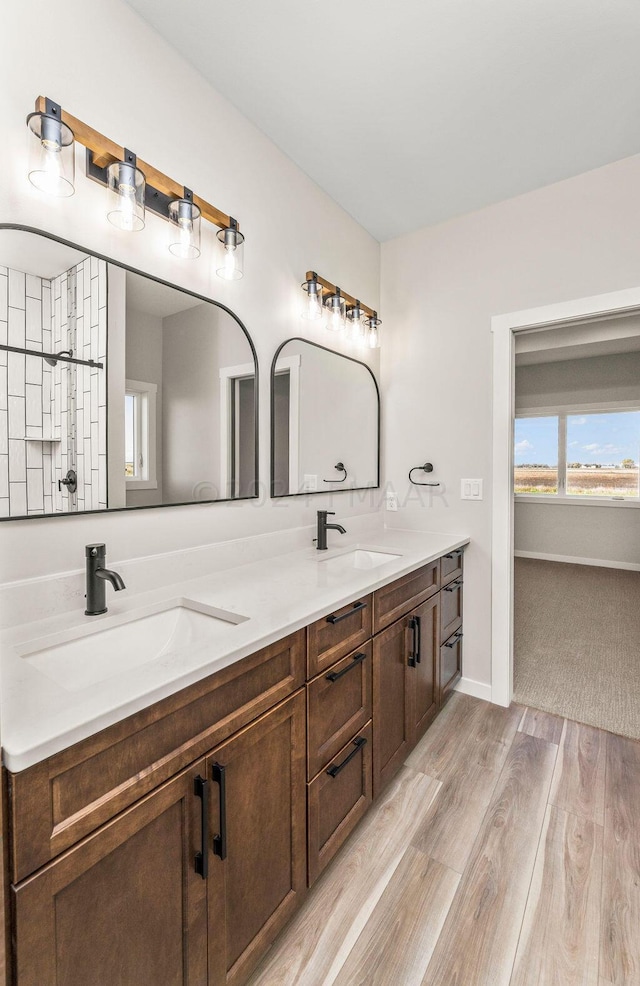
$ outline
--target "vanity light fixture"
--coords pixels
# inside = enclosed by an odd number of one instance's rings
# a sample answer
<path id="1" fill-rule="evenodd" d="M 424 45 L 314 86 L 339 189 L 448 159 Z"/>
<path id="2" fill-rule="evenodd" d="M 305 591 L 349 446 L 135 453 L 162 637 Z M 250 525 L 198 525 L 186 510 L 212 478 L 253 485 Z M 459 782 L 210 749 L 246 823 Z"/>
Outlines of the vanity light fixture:
<path id="1" fill-rule="evenodd" d="M 328 312 L 327 327 L 332 331 L 342 331 L 345 327 L 345 316 L 346 304 L 345 299 L 342 295 L 339 287 L 336 287 L 334 292 L 324 296 L 324 305 Z"/>
<path id="2" fill-rule="evenodd" d="M 185 188 L 183 198 L 172 201 L 168 207 L 170 223 L 172 224 L 169 249 L 172 254 L 184 259 L 195 259 L 200 256 L 201 227 L 201 210 L 193 203 L 193 194 L 190 190 Z"/>
<path id="3" fill-rule="evenodd" d="M 149 164 L 70 114 L 48 98 L 41 96 L 36 99 L 35 112 L 27 116 L 27 126 L 38 142 L 31 141 L 28 179 L 42 191 L 57 195 L 72 195 L 74 190 L 74 141 L 86 147 L 86 172 L 88 177 L 107 187 L 110 200 L 107 216 L 112 224 L 123 230 L 131 231 L 144 229 L 146 209 L 172 223 L 169 250 L 176 256 L 193 259 L 200 256 L 201 217 L 218 227 L 223 257 L 216 265 L 217 274 L 228 281 L 243 277 L 243 250 L 244 238 L 235 219 L 219 210 Z"/>
<path id="4" fill-rule="evenodd" d="M 216 272 L 220 277 L 226 280 L 236 280 L 243 276 L 244 235 L 239 231 L 236 221 L 231 218 L 229 228 L 220 229 L 216 235 L 218 240 L 223 246 L 223 258 Z"/>
<path id="5" fill-rule="evenodd" d="M 112 162 L 106 170 L 110 201 L 107 216 L 109 222 L 117 228 L 127 231 L 139 231 L 145 227 L 145 191 L 146 183 L 144 173 L 136 166 L 137 159 L 134 153 L 125 148 L 124 160 Z"/>
<path id="6" fill-rule="evenodd" d="M 365 318 L 364 322 L 366 337 L 366 344 L 368 348 L 375 349 L 380 347 L 380 343 L 379 328 L 381 324 L 381 320 L 377 316 L 377 312 L 373 312 L 372 315 Z"/>
<path id="7" fill-rule="evenodd" d="M 335 331 L 343 330 L 347 323 L 350 327 L 350 338 L 360 345 L 379 348 L 379 327 L 381 323 L 377 313 L 359 300 L 345 292 L 313 271 L 308 271 L 305 280 L 300 287 L 308 294 L 301 313 L 303 318 L 313 320 L 325 319 L 326 327 Z"/>
<path id="8" fill-rule="evenodd" d="M 301 317 L 307 320 L 317 321 L 324 319 L 323 298 L 323 289 L 314 271 L 308 273 L 307 278 L 301 285 L 302 289 L 308 293 L 301 313 Z"/>
<path id="9" fill-rule="evenodd" d="M 27 124 L 30 131 L 37 140 L 29 140 L 29 164 L 28 177 L 30 182 L 40 190 L 57 197 L 67 197 L 74 194 L 75 167 L 74 138 L 73 130 L 62 121 L 61 107 L 49 99 L 43 99 L 40 105 L 36 104 L 36 110 L 27 117 Z"/>

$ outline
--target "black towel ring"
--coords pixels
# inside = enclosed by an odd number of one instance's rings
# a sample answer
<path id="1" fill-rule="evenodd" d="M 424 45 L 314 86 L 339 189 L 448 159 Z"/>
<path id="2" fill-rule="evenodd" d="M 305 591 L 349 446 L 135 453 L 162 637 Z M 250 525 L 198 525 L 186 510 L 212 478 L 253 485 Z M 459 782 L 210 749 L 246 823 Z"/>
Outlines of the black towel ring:
<path id="1" fill-rule="evenodd" d="M 427 462 L 424 464 L 410 469 L 408 475 L 409 480 L 413 485 L 434 487 L 442 485 L 438 482 L 416 482 L 412 477 L 412 473 L 415 471 L 420 470 L 426 473 L 430 473 L 433 471 L 433 467 L 432 463 Z"/>
<path id="2" fill-rule="evenodd" d="M 346 481 L 348 474 L 343 462 L 339 461 L 334 467 L 336 470 L 344 472 L 344 475 L 339 479 L 323 479 L 323 482 L 328 483 L 341 483 Z"/>

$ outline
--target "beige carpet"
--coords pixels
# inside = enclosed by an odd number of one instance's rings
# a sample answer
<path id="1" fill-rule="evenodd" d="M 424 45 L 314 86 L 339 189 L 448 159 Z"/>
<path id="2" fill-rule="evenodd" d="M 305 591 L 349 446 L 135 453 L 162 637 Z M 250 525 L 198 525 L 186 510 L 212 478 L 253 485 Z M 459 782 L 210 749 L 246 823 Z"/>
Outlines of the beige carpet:
<path id="1" fill-rule="evenodd" d="M 640 572 L 517 558 L 515 562 L 515 643 L 514 701 L 633 738 L 640 738 Z"/>

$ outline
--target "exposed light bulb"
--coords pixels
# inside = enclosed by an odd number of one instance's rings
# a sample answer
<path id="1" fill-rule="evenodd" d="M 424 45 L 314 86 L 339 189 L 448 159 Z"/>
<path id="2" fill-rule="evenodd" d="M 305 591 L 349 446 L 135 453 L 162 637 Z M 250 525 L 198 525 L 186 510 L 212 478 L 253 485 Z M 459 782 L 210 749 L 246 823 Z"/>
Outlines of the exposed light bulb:
<path id="1" fill-rule="evenodd" d="M 135 165 L 135 156 L 130 154 L 131 160 L 112 163 L 107 169 L 107 179 L 110 196 L 110 208 L 107 215 L 109 222 L 121 230 L 129 232 L 143 229 L 145 224 L 145 179 L 143 174 Z"/>
<path id="2" fill-rule="evenodd" d="M 229 280 L 240 279 L 243 275 L 243 252 L 244 236 L 238 229 L 233 226 L 219 230 L 217 237 L 223 245 L 224 251 L 221 266 L 218 267 L 216 272 L 222 279 Z"/>
<path id="3" fill-rule="evenodd" d="M 200 256 L 200 224 L 201 210 L 191 201 L 191 193 L 185 189 L 185 194 L 190 197 L 172 201 L 169 206 L 169 217 L 171 224 L 171 241 L 168 247 L 171 253 L 183 259 L 195 259 Z"/>
<path id="4" fill-rule="evenodd" d="M 60 107 L 48 101 L 46 113 L 37 112 L 30 114 L 27 120 L 29 129 L 37 140 L 37 144 L 30 140 L 29 149 L 29 165 L 28 178 L 32 185 L 47 194 L 59 197 L 66 197 L 74 194 L 74 174 L 75 164 L 73 132 L 60 120 Z"/>
<path id="5" fill-rule="evenodd" d="M 302 318 L 313 321 L 320 320 L 324 317 L 322 301 L 322 289 L 315 276 L 303 282 L 302 287 L 307 294 L 301 315 Z"/>

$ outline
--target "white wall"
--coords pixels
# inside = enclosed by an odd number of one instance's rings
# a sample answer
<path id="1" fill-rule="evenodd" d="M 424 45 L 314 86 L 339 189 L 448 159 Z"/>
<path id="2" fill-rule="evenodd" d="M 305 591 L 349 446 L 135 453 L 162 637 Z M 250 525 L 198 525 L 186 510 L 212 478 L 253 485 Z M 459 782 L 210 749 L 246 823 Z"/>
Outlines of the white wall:
<path id="1" fill-rule="evenodd" d="M 514 542 L 515 550 L 571 558 L 605 561 L 611 564 L 640 564 L 640 510 L 611 504 L 593 505 L 524 501 L 516 499 Z M 640 352 L 629 353 L 517 366 L 515 376 L 515 409 L 535 409 L 605 402 L 640 401 Z"/>
<path id="2" fill-rule="evenodd" d="M 39 227 L 233 307 L 254 338 L 260 367 L 260 474 L 266 489 L 269 469 L 269 367 L 274 351 L 285 338 L 308 332 L 299 315 L 305 271 L 313 268 L 378 309 L 379 245 L 180 57 L 120 0 L 104 0 L 98 6 L 78 0 L 24 0 L 3 12 L 3 37 L 12 39 L 14 57 L 0 59 L 0 115 L 3 137 L 3 179 L 0 185 L 1 220 Z M 167 224 L 151 215 L 143 232 L 126 235 L 107 224 L 105 189 L 82 176 L 82 149 L 78 150 L 76 193 L 70 200 L 47 200 L 26 182 L 28 132 L 24 121 L 39 93 L 50 96 L 99 131 L 136 151 L 140 156 L 238 219 L 246 236 L 244 280 L 224 283 L 207 262 L 215 231 L 203 232 L 203 258 L 198 262 L 178 261 L 167 252 Z M 222 505 L 203 505 L 7 523 L 0 526 L 0 582 L 83 567 L 83 544 L 99 540 L 107 541 L 110 561 L 311 523 L 319 506 L 327 506 L 329 497 L 270 501 L 264 493 L 260 501 Z M 374 492 L 369 503 L 342 493 L 333 497 L 339 520 L 377 508 L 378 498 Z"/>
<path id="3" fill-rule="evenodd" d="M 163 318 L 127 306 L 126 311 L 125 366 L 126 379 L 130 380 L 156 384 L 157 388 L 156 400 L 155 443 L 155 454 L 157 489 L 126 490 L 126 502 L 128 506 L 137 506 L 163 503 Z"/>
<path id="4" fill-rule="evenodd" d="M 490 682 L 492 396 L 490 316 L 635 286 L 640 283 L 640 157 L 634 157 L 443 224 L 392 240 L 382 246 L 382 309 L 385 321 L 382 354 L 385 477 L 400 493 L 401 505 L 408 492 L 407 469 L 428 459 L 435 464 L 434 478 L 445 482 L 445 494 L 417 501 L 417 494 L 396 513 L 385 517 L 394 526 L 467 533 L 473 538 L 467 553 L 465 585 L 465 676 L 483 682 Z M 481 502 L 459 501 L 460 477 L 483 477 L 486 498 Z"/>

